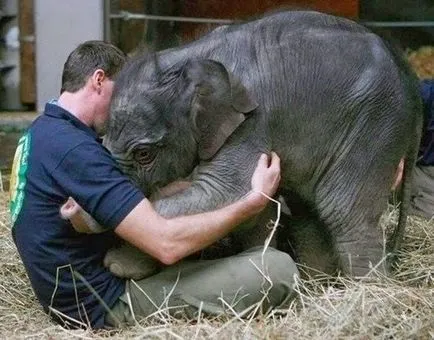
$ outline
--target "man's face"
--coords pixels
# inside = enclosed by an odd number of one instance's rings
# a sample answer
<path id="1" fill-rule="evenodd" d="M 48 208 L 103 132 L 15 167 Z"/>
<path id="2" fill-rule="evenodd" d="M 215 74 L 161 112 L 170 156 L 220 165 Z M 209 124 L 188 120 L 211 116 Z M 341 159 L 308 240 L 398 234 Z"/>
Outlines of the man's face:
<path id="1" fill-rule="evenodd" d="M 105 78 L 101 87 L 100 100 L 100 104 L 98 108 L 98 112 L 97 117 L 95 121 L 95 129 L 99 136 L 104 135 L 106 130 L 106 126 L 108 122 L 110 102 L 113 91 L 114 81 L 107 78 Z"/>

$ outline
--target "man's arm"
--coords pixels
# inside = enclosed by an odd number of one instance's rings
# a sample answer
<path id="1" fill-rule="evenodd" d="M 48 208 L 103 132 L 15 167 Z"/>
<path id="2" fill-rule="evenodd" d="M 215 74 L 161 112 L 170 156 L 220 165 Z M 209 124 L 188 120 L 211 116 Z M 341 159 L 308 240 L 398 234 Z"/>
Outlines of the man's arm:
<path id="1" fill-rule="evenodd" d="M 226 207 L 210 212 L 194 215 L 165 219 L 157 213 L 147 199 L 142 200 L 124 219 L 114 230 L 118 235 L 138 248 L 156 258 L 165 264 L 172 264 L 189 255 L 208 246 L 223 237 L 239 224 L 259 213 L 264 209 L 268 201 L 260 192 L 272 197 L 277 189 L 280 179 L 280 160 L 276 154 L 272 152 L 270 164 L 267 155 L 262 155 L 258 162 L 255 172 L 252 177 L 252 191 L 244 198 Z"/>

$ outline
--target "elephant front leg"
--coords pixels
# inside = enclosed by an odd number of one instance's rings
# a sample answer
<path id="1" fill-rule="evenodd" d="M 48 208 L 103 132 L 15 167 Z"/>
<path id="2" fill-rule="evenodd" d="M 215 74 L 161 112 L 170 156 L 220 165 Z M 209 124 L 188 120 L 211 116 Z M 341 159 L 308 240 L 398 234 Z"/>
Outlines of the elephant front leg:
<path id="1" fill-rule="evenodd" d="M 233 176 L 218 176 L 219 172 L 215 171 L 210 175 L 211 169 L 198 169 L 199 176 L 190 184 L 185 182 L 176 182 L 160 192 L 171 194 L 167 197 L 161 197 L 153 202 L 154 209 L 161 215 L 167 218 L 195 214 L 213 210 L 229 204 L 239 199 L 250 191 L 250 180 L 252 171 L 247 170 L 243 171 L 244 178 Z M 132 246 L 128 244 L 124 244 L 121 249 L 110 250 L 106 256 L 111 258 L 104 263 L 110 268 L 131 268 L 136 278 L 147 274 L 148 270 L 147 261 L 141 261 L 146 264 L 142 273 L 140 273 L 140 256 L 130 249 Z M 133 259 L 127 254 L 134 254 Z M 233 241 L 228 243 L 233 246 Z M 132 274 L 122 275 L 127 277 Z M 143 257 L 148 256 L 143 253 Z M 115 253 L 113 256 L 109 253 Z M 134 265 L 139 262 L 138 266 Z M 111 271 L 116 275 L 115 271 Z"/>
<path id="2" fill-rule="evenodd" d="M 160 268 L 160 263 L 150 256 L 127 242 L 123 242 L 119 247 L 108 250 L 104 259 L 104 266 L 110 270 L 114 275 L 123 278 L 138 280 L 148 277 L 156 273 Z"/>
<path id="3" fill-rule="evenodd" d="M 154 207 L 159 214 L 167 218 L 201 213 L 215 210 L 228 205 L 238 200 L 251 191 L 251 179 L 256 167 L 261 154 L 265 150 L 257 149 L 252 149 L 252 145 L 249 141 L 245 141 L 237 145 L 225 146 L 214 158 L 209 161 L 202 161 L 195 169 L 191 177 L 191 186 L 188 188 L 168 197 L 153 202 Z"/>
<path id="4" fill-rule="evenodd" d="M 226 176 L 224 179 L 216 180 L 216 176 L 210 177 L 203 175 L 194 181 L 191 187 L 173 196 L 156 201 L 154 206 L 159 213 L 164 216 L 169 217 L 199 213 L 216 209 L 229 204 L 239 199 L 250 192 L 250 180 L 249 171 L 246 170 L 247 175 L 243 178 Z M 202 259 L 212 259 L 230 256 L 255 246 L 263 246 L 265 241 L 271 230 L 265 226 L 272 219 L 276 220 L 276 212 L 274 204 L 270 204 L 259 216 L 240 225 L 233 232 L 223 239 L 210 246 L 202 251 Z M 274 238 L 270 246 L 276 246 Z M 218 185 L 223 182 L 225 185 Z"/>
<path id="5" fill-rule="evenodd" d="M 216 181 L 216 180 L 207 176 L 206 178 L 202 177 L 191 182 L 191 186 L 170 196 L 159 199 L 153 202 L 154 209 L 161 215 L 167 218 L 201 213 L 214 210 L 230 204 L 238 200 L 249 192 L 250 188 L 250 182 L 240 180 L 233 183 L 233 179 L 229 180 L 224 179 Z"/>

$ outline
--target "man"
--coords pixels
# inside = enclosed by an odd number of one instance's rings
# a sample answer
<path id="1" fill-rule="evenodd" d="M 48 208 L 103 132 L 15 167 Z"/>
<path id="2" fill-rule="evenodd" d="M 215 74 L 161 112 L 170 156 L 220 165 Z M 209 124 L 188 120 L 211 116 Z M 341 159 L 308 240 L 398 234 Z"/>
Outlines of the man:
<path id="1" fill-rule="evenodd" d="M 266 155 L 262 155 L 252 178 L 252 191 L 247 197 L 224 208 L 212 212 L 167 220 L 157 214 L 148 200 L 121 172 L 107 150 L 102 146 L 98 137 L 104 134 L 115 76 L 125 62 L 125 55 L 112 45 L 98 41 L 88 41 L 77 47 L 69 56 L 64 66 L 60 98 L 55 102 L 48 103 L 43 114 L 31 126 L 19 142 L 14 161 L 11 184 L 11 212 L 13 237 L 35 293 L 46 312 L 63 325 L 100 328 L 134 321 L 134 317 L 147 316 L 160 307 L 170 306 L 172 314 L 181 311 L 193 315 L 199 309 L 204 313 L 215 314 L 224 311 L 225 302 L 238 313 L 262 300 L 264 308 L 282 305 L 290 295 L 296 268 L 289 256 L 270 248 L 262 259 L 260 250 L 251 250 L 234 257 L 211 261 L 193 262 L 178 261 L 220 239 L 242 222 L 260 212 L 268 202 L 260 192 L 270 196 L 274 194 L 280 179 L 279 157 L 272 153 L 270 163 Z M 107 250 L 119 242 L 118 236 L 167 265 L 172 265 L 153 276 L 136 283 L 113 276 L 103 265 L 103 258 Z M 68 220 L 60 218 L 59 209 L 71 197 L 100 224 L 112 230 L 98 234 L 78 233 Z M 274 283 L 268 286 L 263 274 Z M 263 289 L 269 293 L 267 299 L 263 299 Z"/>
<path id="2" fill-rule="evenodd" d="M 411 207 L 411 213 L 429 219 L 434 216 L 434 78 L 420 81 L 421 87 L 421 92 L 424 108 L 424 125 L 418 159 L 414 171 L 412 184 Z"/>
<path id="3" fill-rule="evenodd" d="M 410 214 L 425 218 L 430 220 L 434 215 L 434 79 L 426 79 L 420 81 L 420 87 L 424 113 L 424 121 L 422 134 L 418 157 L 413 173 L 412 180 L 411 189 Z M 399 163 L 394 183 L 392 186 L 392 191 L 396 190 L 401 185 L 404 167 L 404 160 L 402 159 Z"/>

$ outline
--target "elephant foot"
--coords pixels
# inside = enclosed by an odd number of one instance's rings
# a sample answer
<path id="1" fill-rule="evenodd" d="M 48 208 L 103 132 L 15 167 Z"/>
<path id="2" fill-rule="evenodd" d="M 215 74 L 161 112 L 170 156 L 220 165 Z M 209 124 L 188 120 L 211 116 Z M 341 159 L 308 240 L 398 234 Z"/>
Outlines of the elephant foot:
<path id="1" fill-rule="evenodd" d="M 136 280 L 139 280 L 150 276 L 156 273 L 159 268 L 159 264 L 155 259 L 129 244 L 124 243 L 118 248 L 109 249 L 104 259 L 104 266 L 109 269 L 111 273 L 118 277 Z"/>
<path id="2" fill-rule="evenodd" d="M 372 237 L 365 236 L 365 242 L 361 242 L 360 240 L 348 242 L 342 242 L 338 243 L 338 249 L 340 257 L 340 264 L 343 271 L 353 277 L 360 278 L 375 272 L 385 275 L 389 274 L 388 264 L 390 259 L 387 259 L 387 254 L 383 252 L 383 245 L 378 241 L 379 237 L 374 238 L 371 234 Z"/>

